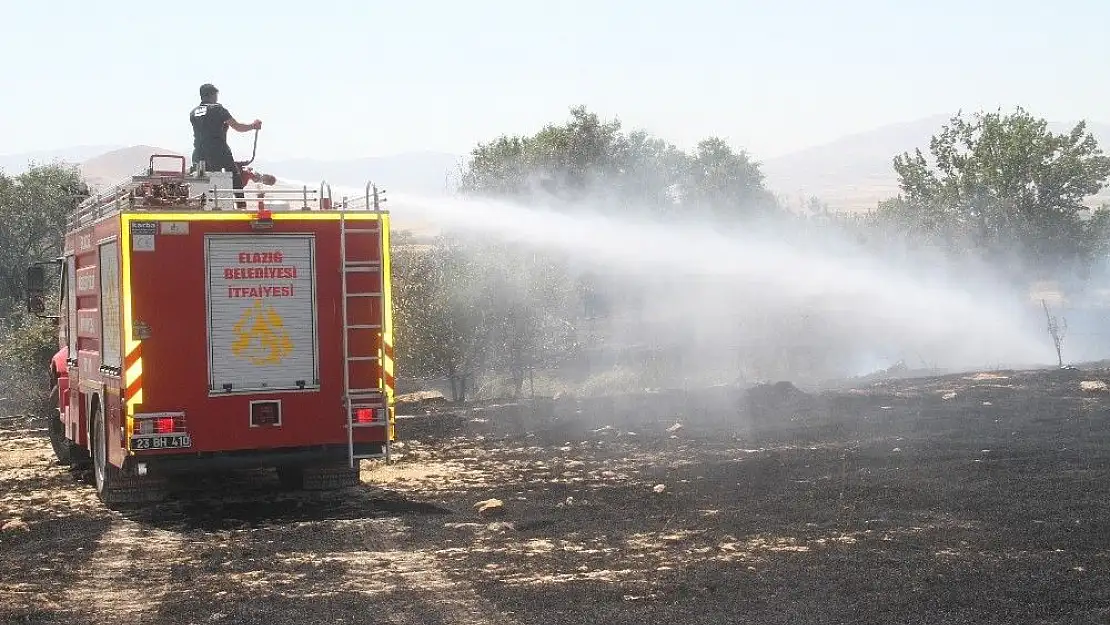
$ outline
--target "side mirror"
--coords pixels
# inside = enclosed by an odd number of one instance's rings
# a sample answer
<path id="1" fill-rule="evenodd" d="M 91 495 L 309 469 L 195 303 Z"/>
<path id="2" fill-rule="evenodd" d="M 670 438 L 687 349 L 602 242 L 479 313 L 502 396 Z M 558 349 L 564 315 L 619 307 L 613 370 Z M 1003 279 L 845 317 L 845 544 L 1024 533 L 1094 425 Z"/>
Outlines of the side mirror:
<path id="1" fill-rule="evenodd" d="M 43 315 L 46 310 L 46 293 L 47 285 L 45 264 L 41 263 L 27 267 L 24 286 L 27 311 L 41 318 L 54 318 L 54 315 Z"/>
<path id="2" fill-rule="evenodd" d="M 36 295 L 40 295 L 44 293 L 46 286 L 45 268 L 41 265 L 34 265 L 27 268 L 25 282 L 25 289 L 28 296 Z"/>

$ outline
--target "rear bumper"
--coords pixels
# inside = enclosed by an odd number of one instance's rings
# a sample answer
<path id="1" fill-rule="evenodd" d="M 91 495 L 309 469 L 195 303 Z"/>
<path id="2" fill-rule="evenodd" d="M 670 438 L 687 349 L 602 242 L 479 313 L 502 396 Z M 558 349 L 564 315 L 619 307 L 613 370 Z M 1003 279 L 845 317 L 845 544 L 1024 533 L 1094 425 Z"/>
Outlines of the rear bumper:
<path id="1" fill-rule="evenodd" d="M 308 465 L 321 463 L 348 462 L 348 448 L 346 444 L 303 447 L 295 447 L 259 450 L 247 450 L 223 452 L 177 453 L 157 454 L 145 453 L 126 457 L 122 469 L 128 473 L 134 473 L 139 463 L 145 463 L 148 475 L 167 475 L 216 471 L 265 468 L 294 465 Z M 356 456 L 384 455 L 386 448 L 384 442 L 354 443 L 354 452 Z"/>

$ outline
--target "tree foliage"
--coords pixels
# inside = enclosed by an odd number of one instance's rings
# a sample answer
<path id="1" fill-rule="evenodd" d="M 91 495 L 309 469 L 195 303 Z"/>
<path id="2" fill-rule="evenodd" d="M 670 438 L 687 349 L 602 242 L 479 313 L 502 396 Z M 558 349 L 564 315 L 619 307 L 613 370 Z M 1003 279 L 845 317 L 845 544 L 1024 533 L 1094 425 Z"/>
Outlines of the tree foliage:
<path id="1" fill-rule="evenodd" d="M 880 205 L 879 218 L 903 229 L 910 236 L 935 243 L 955 255 L 974 255 L 999 266 L 1013 267 L 1018 272 L 1055 270 L 1085 265 L 1102 248 L 1107 217 L 1103 210 L 1090 214 L 1083 200 L 1101 191 L 1110 173 L 1110 162 L 1082 121 L 1066 133 L 1051 133 L 1046 122 L 1019 108 L 1013 114 L 980 113 L 969 119 L 957 115 L 929 141 L 930 160 L 919 149 L 897 156 L 893 162 L 903 194 Z"/>
<path id="2" fill-rule="evenodd" d="M 461 178 L 460 191 L 468 195 L 526 198 L 543 194 L 571 202 L 590 199 L 626 210 L 663 214 L 678 211 L 704 216 L 731 219 L 747 216 L 763 216 L 778 206 L 766 187 L 759 166 L 744 150 L 734 150 L 722 138 L 710 137 L 700 142 L 693 153 L 686 153 L 674 146 L 643 131 L 623 132 L 619 120 L 604 121 L 582 106 L 571 108 L 569 120 L 562 125 L 548 124 L 532 136 L 503 136 L 476 146 Z"/>
<path id="3" fill-rule="evenodd" d="M 520 394 L 526 374 L 534 366 L 553 365 L 573 347 L 574 324 L 569 320 L 577 304 L 572 281 L 560 264 L 547 256 L 516 246 L 477 241 L 459 234 L 445 234 L 430 244 L 394 248 L 396 322 L 400 372 L 411 377 L 442 377 L 449 380 L 454 399 L 463 400 L 473 388 L 479 373 L 493 369 L 508 372 L 514 392 Z"/>
<path id="4" fill-rule="evenodd" d="M 24 272 L 29 263 L 53 259 L 61 254 L 66 219 L 84 188 L 76 166 L 58 165 L 34 166 L 15 178 L 0 174 L 0 306 L 5 314 L 22 303 Z"/>
<path id="5" fill-rule="evenodd" d="M 772 196 L 764 186 L 764 177 L 757 164 L 744 152 L 736 152 L 722 139 L 714 137 L 700 141 L 695 152 L 689 159 L 686 178 L 683 185 L 685 193 L 684 200 L 699 214 L 726 217 L 736 208 L 764 211 L 773 204 Z"/>

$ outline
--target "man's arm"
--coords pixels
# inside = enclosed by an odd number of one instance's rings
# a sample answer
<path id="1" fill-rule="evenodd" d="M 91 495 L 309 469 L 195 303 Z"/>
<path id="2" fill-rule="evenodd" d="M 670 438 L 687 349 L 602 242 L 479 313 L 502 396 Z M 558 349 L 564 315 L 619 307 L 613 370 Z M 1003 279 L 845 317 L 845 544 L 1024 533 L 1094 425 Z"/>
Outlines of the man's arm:
<path id="1" fill-rule="evenodd" d="M 256 120 L 250 124 L 243 124 L 239 122 L 232 116 L 228 113 L 227 121 L 226 122 L 229 127 L 239 132 L 246 132 L 252 130 L 261 128 L 261 124 L 260 120 Z"/>

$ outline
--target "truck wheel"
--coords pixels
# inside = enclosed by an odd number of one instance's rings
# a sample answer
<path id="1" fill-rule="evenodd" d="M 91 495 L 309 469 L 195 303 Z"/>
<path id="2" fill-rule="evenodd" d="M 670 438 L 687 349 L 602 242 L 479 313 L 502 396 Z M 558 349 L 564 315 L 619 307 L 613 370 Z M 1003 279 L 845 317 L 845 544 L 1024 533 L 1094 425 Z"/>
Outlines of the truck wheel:
<path id="1" fill-rule="evenodd" d="M 103 412 L 95 407 L 91 437 L 94 481 L 98 497 L 106 504 L 135 503 L 155 502 L 163 500 L 166 494 L 164 481 L 149 479 L 127 475 L 108 461 L 107 444 L 107 432 Z"/>
<path id="2" fill-rule="evenodd" d="M 104 503 L 115 503 L 119 502 L 116 484 L 116 475 L 107 457 L 106 426 L 102 411 L 95 407 L 92 422 L 92 426 L 89 433 L 92 453 L 94 483 L 97 494 Z"/>

